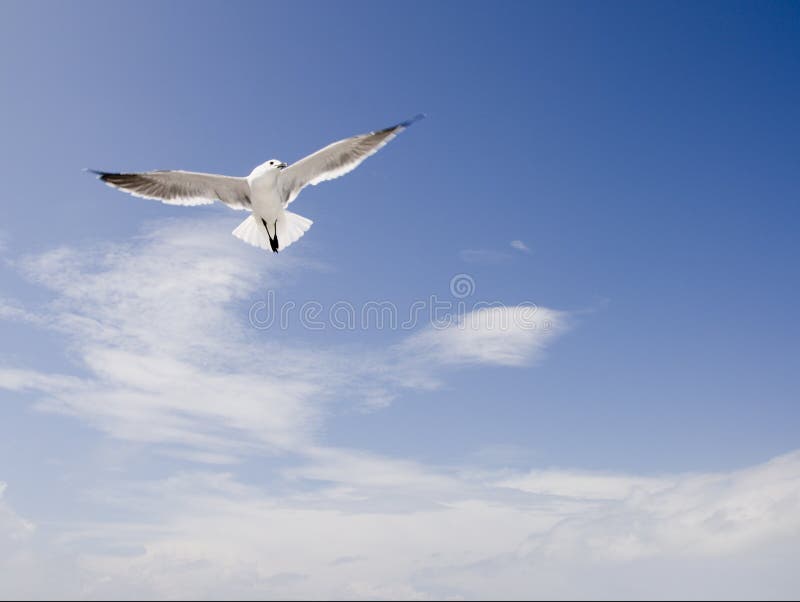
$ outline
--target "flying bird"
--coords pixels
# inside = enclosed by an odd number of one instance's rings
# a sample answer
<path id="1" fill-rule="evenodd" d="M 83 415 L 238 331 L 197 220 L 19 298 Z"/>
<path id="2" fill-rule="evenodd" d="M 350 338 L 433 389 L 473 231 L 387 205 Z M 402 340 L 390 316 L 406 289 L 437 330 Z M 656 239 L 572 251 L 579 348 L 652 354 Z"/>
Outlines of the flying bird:
<path id="1" fill-rule="evenodd" d="M 351 171 L 424 115 L 418 115 L 411 119 L 387 128 L 337 141 L 290 165 L 277 159 L 272 159 L 259 165 L 246 178 L 175 170 L 163 170 L 138 173 L 114 173 L 91 170 L 105 183 L 138 197 L 157 200 L 174 205 L 199 205 L 210 204 L 218 200 L 234 209 L 251 211 L 250 215 L 233 231 L 233 235 L 247 243 L 276 253 L 299 239 L 313 225 L 311 220 L 287 210 L 288 205 L 294 201 L 304 187 L 340 177 Z"/>

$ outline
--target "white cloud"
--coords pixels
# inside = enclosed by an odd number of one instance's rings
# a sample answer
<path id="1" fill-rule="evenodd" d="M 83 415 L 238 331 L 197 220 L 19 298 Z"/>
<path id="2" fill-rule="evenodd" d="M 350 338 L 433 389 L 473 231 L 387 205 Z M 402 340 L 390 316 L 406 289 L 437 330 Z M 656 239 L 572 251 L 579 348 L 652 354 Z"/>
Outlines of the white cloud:
<path id="1" fill-rule="evenodd" d="M 10 509 L 3 499 L 4 493 L 7 488 L 7 483 L 0 481 L 0 541 L 20 541 L 29 538 L 33 533 L 35 529 L 34 524 L 20 517 Z"/>
<path id="2" fill-rule="evenodd" d="M 58 555 L 54 550 L 59 547 L 48 532 L 16 512 L 7 501 L 5 494 L 8 488 L 5 482 L 0 481 L 0 600 L 15 600 L 35 598 L 52 599 L 68 597 L 64 592 L 71 592 L 77 595 L 81 590 L 80 583 L 81 573 L 68 555 Z"/>
<path id="3" fill-rule="evenodd" d="M 482 306 L 445 327 L 427 326 L 386 351 L 347 352 L 298 348 L 253 335 L 236 308 L 265 283 L 286 277 L 277 263 L 249 267 L 257 252 L 237 244 L 219 223 L 191 222 L 160 226 L 132 244 L 86 249 L 59 249 L 18 263 L 24 273 L 53 291 L 53 302 L 37 313 L 7 303 L 11 315 L 67 334 L 78 375 L 46 373 L 19 367 L 0 368 L 0 387 L 35 393 L 37 407 L 71 415 L 108 434 L 112 441 L 132 441 L 212 468 L 131 482 L 121 470 L 115 482 L 103 480 L 81 495 L 118 520 L 92 518 L 96 513 L 35 529 L 0 498 L 0 597 L 119 598 L 427 598 L 680 597 L 792 597 L 800 585 L 795 569 L 800 537 L 800 451 L 744 470 L 715 474 L 635 475 L 538 468 L 518 471 L 487 467 L 485 461 L 448 468 L 321 444 L 318 432 L 333 396 L 363 397 L 384 403 L 403 389 L 435 386 L 445 370 L 474 365 L 522 366 L 531 364 L 568 324 L 568 314 L 547 308 Z M 243 468 L 234 462 L 246 455 L 260 460 L 275 450 L 285 459 L 276 467 Z M 518 466 L 524 455 L 512 450 Z"/>
<path id="4" fill-rule="evenodd" d="M 800 586 L 800 577 L 793 569 L 800 544 L 800 451 L 751 468 L 723 473 L 662 475 L 654 479 L 633 475 L 552 470 L 501 477 L 501 471 L 476 476 L 469 470 L 432 468 L 373 455 L 366 458 L 357 453 L 317 450 L 304 468 L 289 476 L 288 487 L 252 487 L 225 473 L 185 473 L 164 480 L 125 485 L 123 490 L 102 495 L 138 512 L 138 518 L 121 523 L 91 522 L 65 530 L 55 545 L 79 551 L 80 582 L 88 585 L 88 598 L 124 597 L 132 593 L 147 598 L 281 597 L 298 598 L 472 598 L 505 597 L 510 599 L 590 597 L 617 598 L 760 597 L 791 598 Z M 320 478 L 337 486 L 308 487 Z"/>
<path id="5" fill-rule="evenodd" d="M 78 249 L 62 248 L 17 262 L 21 270 L 31 279 L 54 291 L 54 300 L 40 311 L 37 323 L 66 333 L 85 378 L 8 368 L 0 369 L 0 388 L 41 391 L 38 408 L 78 417 L 119 439 L 192 447 L 209 459 L 259 449 L 291 449 L 306 443 L 317 422 L 319 408 L 314 402 L 321 398 L 324 360 L 316 372 L 306 369 L 311 357 L 285 350 L 278 365 L 269 362 L 277 348 L 269 343 L 253 344 L 231 307 L 262 284 L 260 272 L 275 280 L 283 275 L 279 268 L 253 270 L 248 250 L 229 244 L 223 224 L 196 221 L 170 223 L 149 232 L 134 244 Z M 19 310 L 6 302 L 7 312 L 18 318 Z"/>
<path id="6" fill-rule="evenodd" d="M 421 332 L 410 336 L 401 346 L 403 351 L 425 364 L 432 362 L 443 364 L 476 364 L 480 363 L 510 366 L 522 366 L 538 358 L 546 345 L 567 328 L 567 313 L 531 305 L 499 306 L 480 307 L 440 327 L 432 325 Z"/>
<path id="7" fill-rule="evenodd" d="M 361 500 L 373 498 L 374 492 L 379 491 L 383 492 L 394 491 L 396 497 L 392 500 L 403 506 L 411 499 L 423 499 L 432 493 L 450 490 L 460 484 L 452 476 L 427 470 L 416 462 L 405 460 L 392 459 L 356 450 L 317 447 L 307 450 L 305 454 L 306 461 L 294 467 L 283 471 L 284 476 L 294 481 L 299 479 L 324 482 L 334 486 L 325 491 L 335 491 L 343 499 Z"/>
<path id="8" fill-rule="evenodd" d="M 526 253 L 530 253 L 531 251 L 529 247 L 521 240 L 513 240 L 509 243 L 511 247 L 521 252 Z"/>
<path id="9" fill-rule="evenodd" d="M 522 308 L 481 310 L 466 316 L 462 323 L 445 330 L 429 328 L 393 349 L 343 353 L 337 349 L 294 347 L 257 334 L 246 321 L 247 312 L 234 309 L 268 284 L 275 286 L 299 265 L 289 257 L 267 264 L 257 251 L 237 244 L 226 232 L 226 222 L 194 220 L 161 224 L 130 244 L 107 244 L 86 248 L 61 248 L 17 261 L 16 266 L 30 279 L 53 291 L 53 301 L 37 313 L 8 302 L 0 304 L 0 315 L 64 332 L 85 376 L 78 377 L 0 366 L 0 388 L 42 392 L 37 408 L 75 416 L 118 439 L 157 444 L 170 455 L 213 463 L 230 462 L 236 455 L 305 449 L 312 445 L 327 402 L 345 390 L 352 403 L 373 410 L 387 406 L 401 389 L 428 388 L 438 385 L 437 366 L 481 363 L 523 366 L 554 335 L 551 323 L 562 315 L 547 309 L 534 316 L 539 327 L 515 323 L 529 318 Z M 406 361 L 404 350 L 425 346 L 425 357 L 436 362 Z"/>
<path id="10" fill-rule="evenodd" d="M 5 320 L 21 322 L 25 322 L 37 325 L 41 325 L 45 322 L 39 315 L 29 312 L 19 303 L 12 299 L 8 299 L 0 297 L 0 319 Z"/>
<path id="11" fill-rule="evenodd" d="M 671 481 L 657 478 L 634 478 L 630 476 L 576 471 L 550 470 L 529 471 L 526 475 L 505 479 L 497 483 L 498 486 L 517 489 L 530 493 L 593 500 L 591 499 L 603 500 L 626 499 L 640 492 L 651 493 L 666 489 L 671 486 Z"/>

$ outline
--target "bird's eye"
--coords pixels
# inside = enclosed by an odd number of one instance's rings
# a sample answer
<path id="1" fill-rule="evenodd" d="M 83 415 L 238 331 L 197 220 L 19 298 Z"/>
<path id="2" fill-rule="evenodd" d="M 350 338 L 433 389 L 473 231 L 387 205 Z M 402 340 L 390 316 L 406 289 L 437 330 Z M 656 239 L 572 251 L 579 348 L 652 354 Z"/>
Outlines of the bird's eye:
<path id="1" fill-rule="evenodd" d="M 270 161 L 269 164 L 272 165 L 275 163 L 272 161 Z"/>

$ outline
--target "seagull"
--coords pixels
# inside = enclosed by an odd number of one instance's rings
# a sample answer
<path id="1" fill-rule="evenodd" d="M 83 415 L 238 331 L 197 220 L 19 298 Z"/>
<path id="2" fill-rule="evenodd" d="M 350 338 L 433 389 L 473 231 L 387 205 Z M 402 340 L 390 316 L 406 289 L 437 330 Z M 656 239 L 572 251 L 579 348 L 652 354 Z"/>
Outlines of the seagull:
<path id="1" fill-rule="evenodd" d="M 251 245 L 276 253 L 299 239 L 313 225 L 311 220 L 287 210 L 287 206 L 295 200 L 304 187 L 340 177 L 350 172 L 412 124 L 425 116 L 421 114 L 387 128 L 337 141 L 290 165 L 277 159 L 272 159 L 257 166 L 246 178 L 175 170 L 161 170 L 137 173 L 115 173 L 89 170 L 105 183 L 138 197 L 157 200 L 167 204 L 188 206 L 210 204 L 218 200 L 234 209 L 251 211 L 250 215 L 231 234 Z"/>

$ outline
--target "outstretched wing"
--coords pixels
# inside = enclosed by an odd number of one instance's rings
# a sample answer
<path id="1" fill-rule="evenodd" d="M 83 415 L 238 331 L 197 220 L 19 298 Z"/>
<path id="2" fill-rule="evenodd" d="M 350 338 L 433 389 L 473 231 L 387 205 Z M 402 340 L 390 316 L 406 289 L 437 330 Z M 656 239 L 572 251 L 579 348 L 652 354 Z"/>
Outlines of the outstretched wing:
<path id="1" fill-rule="evenodd" d="M 138 197 L 159 200 L 167 204 L 180 205 L 197 205 L 210 204 L 218 200 L 235 209 L 251 209 L 250 190 L 246 178 L 182 171 L 154 171 L 138 173 L 110 173 L 91 170 L 105 183 Z"/>
<path id="2" fill-rule="evenodd" d="M 342 176 L 356 168 L 368 157 L 375 153 L 410 125 L 424 117 L 424 115 L 418 115 L 413 118 L 391 127 L 382 130 L 356 136 L 335 142 L 287 167 L 280 172 L 279 181 L 285 204 L 291 203 L 306 185 L 313 185 Z"/>

